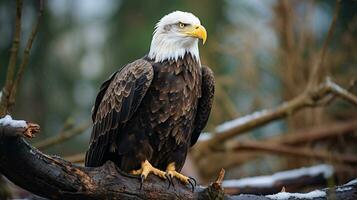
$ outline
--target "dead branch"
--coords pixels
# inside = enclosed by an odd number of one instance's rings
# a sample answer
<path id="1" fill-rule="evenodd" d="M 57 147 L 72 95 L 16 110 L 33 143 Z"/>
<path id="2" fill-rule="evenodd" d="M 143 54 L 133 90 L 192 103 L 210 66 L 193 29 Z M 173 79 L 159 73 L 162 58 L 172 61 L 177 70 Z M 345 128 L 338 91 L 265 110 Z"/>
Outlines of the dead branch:
<path id="1" fill-rule="evenodd" d="M 332 94 L 337 94 L 352 103 L 357 105 L 356 96 L 339 86 L 328 78 L 317 87 L 313 88 L 307 88 L 307 90 L 298 96 L 291 100 L 275 108 L 256 112 L 252 114 L 233 120 L 228 128 L 225 128 L 223 123 L 223 126 L 217 128 L 215 136 L 210 139 L 206 141 L 200 142 L 198 150 L 199 148 L 204 146 L 213 147 L 218 144 L 221 144 L 226 141 L 234 137 L 247 131 L 264 125 L 272 121 L 286 117 L 304 108 L 320 106 L 323 101 Z"/>
<path id="2" fill-rule="evenodd" d="M 16 64 L 19 47 L 20 42 L 21 28 L 21 23 L 23 0 L 16 0 L 16 9 L 15 28 L 13 40 L 9 62 L 7 70 L 7 73 L 5 85 L 3 89 L 3 94 L 0 101 L 0 116 L 2 116 L 9 112 L 9 111 L 15 103 L 15 100 L 18 86 L 22 79 L 24 72 L 29 60 L 30 52 L 32 45 L 37 33 L 41 17 L 43 13 L 43 0 L 39 0 L 39 10 L 37 20 L 38 21 L 34 24 L 31 32 L 26 46 L 24 52 L 21 64 L 20 65 L 15 78 L 14 76 L 16 69 Z"/>
<path id="3" fill-rule="evenodd" d="M 222 184 L 227 194 L 252 194 L 263 195 L 274 194 L 281 191 L 283 187 L 287 192 L 296 192 L 303 189 L 307 187 L 316 186 L 321 186 L 326 187 L 329 179 L 333 179 L 334 173 L 334 167 L 327 165 L 316 165 L 316 166 L 300 168 L 276 173 L 272 175 L 265 176 L 249 177 L 240 179 L 226 180 Z"/>
<path id="4" fill-rule="evenodd" d="M 333 34 L 337 21 L 338 16 L 340 11 L 340 0 L 336 0 L 336 3 L 333 18 L 331 22 L 327 36 L 323 44 L 323 46 L 321 49 L 320 58 L 317 64 L 315 65 L 309 78 L 308 85 L 307 87 L 314 87 L 320 83 L 325 75 L 322 71 L 323 64 L 325 56 L 327 51 L 328 45 L 330 42 L 332 38 Z"/>
<path id="5" fill-rule="evenodd" d="M 333 137 L 338 137 L 336 136 L 347 134 L 357 130 L 357 120 L 350 120 L 346 122 L 342 122 L 334 123 L 329 125 L 325 125 L 307 129 L 305 130 L 300 130 L 293 133 L 284 134 L 277 137 L 271 138 L 269 138 L 263 141 L 265 141 L 271 143 L 278 143 L 288 145 L 294 145 L 305 144 L 310 142 L 314 142 L 325 139 Z"/>
<path id="6" fill-rule="evenodd" d="M 30 53 L 32 46 L 34 40 L 37 34 L 42 15 L 43 15 L 43 12 L 44 4 L 43 0 L 40 0 L 39 3 L 39 10 L 37 18 L 37 20 L 33 26 L 29 37 L 27 43 L 23 56 L 22 61 L 18 70 L 17 75 L 15 79 L 14 83 L 11 89 L 9 101 L 9 107 L 8 109 L 12 108 L 11 107 L 15 102 L 16 95 L 18 86 L 21 81 L 24 74 L 24 72 L 29 60 Z"/>
<path id="7" fill-rule="evenodd" d="M 184 186 L 177 182 L 175 185 L 177 190 L 172 189 L 168 190 L 168 183 L 159 179 L 154 176 L 149 177 L 147 182 L 144 183 L 143 190 L 140 190 L 140 182 L 139 178 L 123 173 L 110 161 L 103 166 L 98 168 L 88 168 L 76 166 L 69 162 L 57 157 L 52 157 L 44 154 L 32 147 L 20 136 L 24 129 L 15 128 L 7 126 L 5 127 L 0 127 L 0 171 L 8 178 L 16 184 L 38 195 L 53 199 L 129 199 L 133 198 L 142 199 L 193 199 L 196 194 L 191 192 L 189 187 Z"/>
<path id="8" fill-rule="evenodd" d="M 211 150 L 206 156 L 201 157 L 202 152 L 199 146 L 193 148 L 192 153 L 203 177 L 211 177 L 222 167 L 229 170 L 231 168 L 261 157 L 267 154 L 275 154 L 289 156 L 293 156 L 297 159 L 307 159 L 304 157 L 295 155 L 295 152 L 299 150 L 299 145 L 305 145 L 309 143 L 331 138 L 335 138 L 342 135 L 353 134 L 357 129 L 357 124 L 356 120 L 351 120 L 344 122 L 330 123 L 330 124 L 307 129 L 297 131 L 293 133 L 281 135 L 277 137 L 269 138 L 259 141 L 259 144 L 266 144 L 270 145 L 275 144 L 279 145 L 284 145 L 284 147 L 289 147 L 289 151 L 285 153 L 273 151 L 280 148 L 276 146 L 272 149 L 259 150 L 248 148 L 241 149 L 236 151 L 227 151 L 226 147 L 230 145 L 230 147 L 234 146 L 234 142 L 229 142 L 222 146 Z M 330 157 L 337 154 L 331 154 L 325 151 L 322 151 L 323 160 L 331 161 Z M 317 158 L 313 156 L 315 151 L 310 152 L 304 148 L 305 153 L 306 151 L 311 155 L 307 158 Z M 346 162 L 340 163 L 340 165 L 344 167 L 348 167 L 352 166 Z M 356 174 L 355 170 L 345 172 L 349 174 L 349 175 Z M 207 163 L 220 163 L 220 166 L 210 165 Z M 334 163 L 334 165 L 338 165 L 338 163 Z M 289 154 L 291 151 L 294 154 Z M 291 150 L 292 147 L 295 150 Z"/>
<path id="9" fill-rule="evenodd" d="M 357 106 L 357 96 L 354 95 L 347 90 L 346 90 L 330 80 L 331 79 L 327 79 L 328 88 L 326 89 L 330 90 L 328 91 L 348 101 L 356 106 Z"/>
<path id="10" fill-rule="evenodd" d="M 77 126 L 69 130 L 63 131 L 62 131 L 54 136 L 49 138 L 47 138 L 34 144 L 35 147 L 41 150 L 42 150 L 54 145 L 59 144 L 72 138 L 78 135 L 83 133 L 91 124 L 92 123 L 88 121 L 84 121 L 86 122 L 83 122 Z"/>
<path id="11" fill-rule="evenodd" d="M 23 3 L 22 0 L 17 0 L 16 3 L 16 7 L 15 28 L 14 35 L 13 39 L 9 61 L 7 69 L 7 74 L 4 88 L 3 89 L 3 94 L 1 98 L 0 105 L 0 116 L 3 116 L 7 111 L 10 95 L 13 83 L 13 77 L 15 72 L 17 57 L 19 45 L 20 44 L 21 26 L 22 7 Z"/>
<path id="12" fill-rule="evenodd" d="M 255 150 L 274 153 L 285 155 L 293 156 L 297 156 L 305 158 L 309 158 L 320 159 L 328 161 L 343 162 L 347 163 L 351 163 L 357 164 L 357 156 L 345 154 L 341 154 L 329 152 L 324 151 L 320 150 L 319 151 L 308 148 L 293 147 L 284 145 L 276 144 L 265 142 L 248 141 L 240 142 L 236 141 L 232 146 L 228 147 L 228 150 L 233 150 L 235 151 L 244 149 L 247 150 Z"/>
<path id="13" fill-rule="evenodd" d="M 119 170 L 112 162 L 108 162 L 101 167 L 95 168 L 88 168 L 75 165 L 58 157 L 52 157 L 42 153 L 28 144 L 23 138 L 25 133 L 32 135 L 38 131 L 39 126 L 28 123 L 28 126 L 24 128 L 18 128 L 7 126 L 0 126 L 0 171 L 10 180 L 21 187 L 38 195 L 52 199 L 156 199 L 238 199 L 242 200 L 249 199 L 271 199 L 267 197 L 248 195 L 232 196 L 226 195 L 219 186 L 223 178 L 223 173 L 218 177 L 216 183 L 206 188 L 197 186 L 193 193 L 189 187 L 183 185 L 178 182 L 175 183 L 175 188 L 168 189 L 168 183 L 160 179 L 155 176 L 151 176 L 144 182 L 143 189 L 140 190 L 140 182 L 138 177 L 127 174 Z M 357 189 L 357 183 L 346 186 L 352 188 L 343 193 L 336 191 L 336 195 L 337 199 L 341 199 L 347 195 L 350 199 L 355 196 Z"/>

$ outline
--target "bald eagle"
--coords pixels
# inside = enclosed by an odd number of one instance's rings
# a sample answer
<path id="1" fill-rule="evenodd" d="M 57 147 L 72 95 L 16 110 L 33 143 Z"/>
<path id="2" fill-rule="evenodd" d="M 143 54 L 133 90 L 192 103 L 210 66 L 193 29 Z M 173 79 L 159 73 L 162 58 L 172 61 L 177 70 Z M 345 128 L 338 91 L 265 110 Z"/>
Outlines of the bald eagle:
<path id="1" fill-rule="evenodd" d="M 122 170 L 137 175 L 141 175 L 143 181 L 151 173 L 165 179 L 175 177 L 184 183 L 189 183 L 190 178 L 179 173 L 184 165 L 188 149 L 195 144 L 202 130 L 206 125 L 211 109 L 214 92 L 214 79 L 212 71 L 207 67 L 201 65 L 198 47 L 198 40 L 201 39 L 205 43 L 207 35 L 205 28 L 201 25 L 200 20 L 192 14 L 187 12 L 175 11 L 163 17 L 156 25 L 153 36 L 149 53 L 144 57 L 126 65 L 115 73 L 106 81 L 101 86 L 92 111 L 93 126 L 89 148 L 86 154 L 85 165 L 89 167 L 95 167 L 103 165 L 106 161 L 111 160 Z"/>

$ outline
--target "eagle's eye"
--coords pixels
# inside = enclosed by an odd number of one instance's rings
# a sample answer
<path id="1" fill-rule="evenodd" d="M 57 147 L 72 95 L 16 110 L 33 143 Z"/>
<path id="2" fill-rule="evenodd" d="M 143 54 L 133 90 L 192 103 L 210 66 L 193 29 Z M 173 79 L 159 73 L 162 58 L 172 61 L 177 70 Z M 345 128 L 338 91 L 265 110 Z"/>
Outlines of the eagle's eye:
<path id="1" fill-rule="evenodd" d="M 180 22 L 179 21 L 179 26 L 180 28 L 184 28 L 187 24 Z"/>

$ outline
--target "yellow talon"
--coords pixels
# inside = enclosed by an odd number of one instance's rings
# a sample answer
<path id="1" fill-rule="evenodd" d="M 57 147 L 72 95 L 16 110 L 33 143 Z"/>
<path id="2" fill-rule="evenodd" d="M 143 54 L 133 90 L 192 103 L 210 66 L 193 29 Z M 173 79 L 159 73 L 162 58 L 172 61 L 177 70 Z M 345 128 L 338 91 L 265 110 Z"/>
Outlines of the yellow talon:
<path id="1" fill-rule="evenodd" d="M 141 177 L 145 180 L 150 173 L 152 173 L 160 177 L 161 178 L 166 179 L 165 172 L 162 171 L 154 167 L 150 164 L 148 160 L 144 160 L 146 161 L 142 162 L 141 167 L 140 169 L 131 171 L 132 174 L 135 175 L 141 175 Z"/>
<path id="2" fill-rule="evenodd" d="M 166 173 L 170 178 L 175 177 L 185 184 L 191 184 L 190 181 L 191 178 L 181 174 L 176 171 L 175 167 L 175 163 L 173 162 L 171 163 L 167 166 Z"/>

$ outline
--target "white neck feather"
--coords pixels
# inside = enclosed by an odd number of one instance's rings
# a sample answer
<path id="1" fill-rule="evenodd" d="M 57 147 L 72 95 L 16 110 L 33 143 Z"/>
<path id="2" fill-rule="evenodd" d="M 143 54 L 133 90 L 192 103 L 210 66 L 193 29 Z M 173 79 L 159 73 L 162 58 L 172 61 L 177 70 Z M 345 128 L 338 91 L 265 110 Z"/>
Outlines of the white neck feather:
<path id="1" fill-rule="evenodd" d="M 186 53 L 190 53 L 197 61 L 199 64 L 200 62 L 198 44 L 198 39 L 196 38 L 191 38 L 185 37 L 187 38 L 181 38 L 173 36 L 172 37 L 168 37 L 168 35 L 163 34 L 158 31 L 157 30 L 154 34 L 151 44 L 150 51 L 148 55 L 149 58 L 155 60 L 155 62 L 161 62 L 165 60 L 173 60 L 177 61 L 179 58 L 183 58 Z"/>

